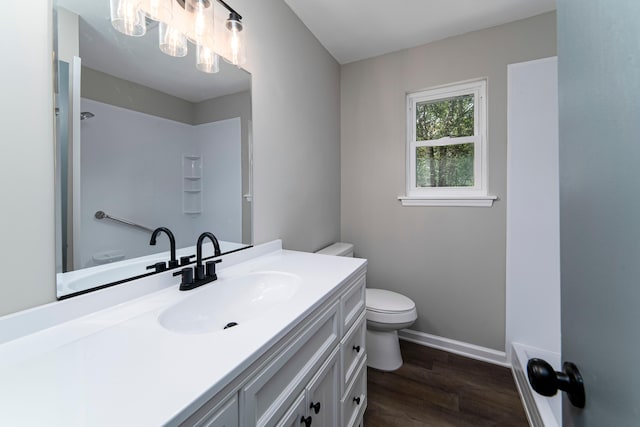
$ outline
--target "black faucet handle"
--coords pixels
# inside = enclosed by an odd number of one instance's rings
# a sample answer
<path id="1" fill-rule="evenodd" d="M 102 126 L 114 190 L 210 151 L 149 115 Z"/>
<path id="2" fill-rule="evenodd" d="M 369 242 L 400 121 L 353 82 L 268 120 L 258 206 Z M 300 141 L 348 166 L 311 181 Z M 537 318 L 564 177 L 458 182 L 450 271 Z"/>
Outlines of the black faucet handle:
<path id="1" fill-rule="evenodd" d="M 211 260 L 206 262 L 206 277 L 211 278 L 214 280 L 217 280 L 216 268 L 216 264 L 217 264 L 223 261 L 221 260 Z"/>
<path id="2" fill-rule="evenodd" d="M 157 272 L 161 272 L 166 270 L 167 268 L 166 263 L 164 262 L 158 262 L 152 265 L 146 266 L 146 269 L 149 270 L 154 269 L 156 273 Z"/>
<path id="3" fill-rule="evenodd" d="M 187 267 L 173 273 L 173 276 L 181 276 L 180 290 L 189 290 L 193 288 L 194 282 L 194 272 L 192 268 Z"/>
<path id="4" fill-rule="evenodd" d="M 195 257 L 195 255 L 189 255 L 187 256 L 181 256 L 180 259 L 180 265 L 182 266 L 192 263 L 191 258 Z"/>

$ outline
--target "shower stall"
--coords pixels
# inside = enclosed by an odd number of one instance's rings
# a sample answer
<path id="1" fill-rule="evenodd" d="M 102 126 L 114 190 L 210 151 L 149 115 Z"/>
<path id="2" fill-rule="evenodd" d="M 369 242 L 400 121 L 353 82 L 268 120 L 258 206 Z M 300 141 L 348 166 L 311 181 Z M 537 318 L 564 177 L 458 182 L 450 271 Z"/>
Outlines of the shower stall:
<path id="1" fill-rule="evenodd" d="M 546 398 L 534 392 L 529 385 L 526 372 L 527 361 L 532 358 L 546 359 L 556 370 L 560 370 L 561 335 L 560 312 L 559 184 L 558 155 L 558 106 L 557 57 L 508 65 L 508 74 L 507 253 L 506 290 L 506 337 L 507 355 L 531 425 L 535 427 L 556 427 L 561 425 L 561 396 Z"/>

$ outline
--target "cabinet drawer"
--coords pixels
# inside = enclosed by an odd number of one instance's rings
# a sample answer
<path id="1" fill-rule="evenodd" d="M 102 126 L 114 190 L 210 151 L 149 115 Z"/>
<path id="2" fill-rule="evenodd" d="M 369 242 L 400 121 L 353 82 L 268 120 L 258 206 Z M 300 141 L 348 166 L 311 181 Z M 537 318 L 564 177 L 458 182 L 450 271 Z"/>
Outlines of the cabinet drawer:
<path id="1" fill-rule="evenodd" d="M 303 334 L 298 337 L 261 372 L 242 389 L 244 424 L 260 426 L 271 425 L 283 416 L 285 411 L 304 388 L 306 384 L 338 343 L 339 325 L 337 301 L 313 320 Z"/>
<path id="2" fill-rule="evenodd" d="M 365 356 L 358 368 L 354 380 L 349 386 L 341 402 L 342 410 L 342 426 L 347 427 L 355 426 L 367 407 L 366 378 L 366 356 Z"/>
<path id="3" fill-rule="evenodd" d="M 343 339 L 341 347 L 341 393 L 345 391 L 348 384 L 350 384 L 356 373 L 358 367 L 361 361 L 366 356 L 366 312 L 362 312 L 351 329 Z"/>
<path id="4" fill-rule="evenodd" d="M 365 310 L 365 276 L 363 275 L 341 298 L 340 302 L 341 306 L 342 323 L 341 336 L 344 335 L 355 322 L 360 314 Z"/>

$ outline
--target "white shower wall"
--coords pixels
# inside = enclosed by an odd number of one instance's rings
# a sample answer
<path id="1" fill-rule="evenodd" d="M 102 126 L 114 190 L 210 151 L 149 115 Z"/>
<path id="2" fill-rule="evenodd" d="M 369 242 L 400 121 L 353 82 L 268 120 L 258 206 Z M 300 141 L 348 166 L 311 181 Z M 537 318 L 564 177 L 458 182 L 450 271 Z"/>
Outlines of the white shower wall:
<path id="1" fill-rule="evenodd" d="M 556 370 L 560 370 L 561 334 L 559 217 L 558 118 L 558 96 L 557 57 L 508 65 L 508 179 L 507 200 L 506 349 L 530 424 L 536 427 L 552 427 L 561 425 L 561 398 L 557 395 L 551 399 L 536 394 L 528 383 L 526 375 L 527 361 L 534 357 L 546 359 Z"/>
<path id="2" fill-rule="evenodd" d="M 218 239 L 233 242 L 242 242 L 242 189 L 241 160 L 241 122 L 239 118 L 225 120 L 194 126 L 192 137 L 196 147 L 195 151 L 202 156 L 203 170 L 203 186 L 204 190 L 203 205 L 203 214 L 194 217 L 195 231 L 199 233 L 204 230 L 213 232 Z"/>
<path id="3" fill-rule="evenodd" d="M 506 274 L 507 294 L 507 318 L 506 333 L 507 355 L 511 352 L 511 343 L 516 342 L 556 353 L 560 352 L 560 260 L 559 235 L 558 116 L 557 57 L 508 65 L 508 145 L 507 234 L 507 270 Z"/>
<path id="4" fill-rule="evenodd" d="M 82 99 L 82 111 L 91 111 L 96 117 L 82 121 L 81 129 L 82 147 L 81 229 L 74 231 L 74 242 L 81 245 L 82 260 L 75 260 L 75 267 L 80 268 L 95 265 L 92 256 L 103 251 L 123 250 L 127 259 L 168 249 L 168 240 L 163 235 L 154 249 L 149 244 L 150 233 L 111 221 L 94 219 L 95 212 L 101 210 L 112 216 L 123 218 L 153 228 L 165 225 L 174 232 L 178 247 L 194 245 L 198 234 L 204 230 L 218 231 L 221 239 L 241 242 L 241 224 L 240 119 L 234 119 L 194 126 L 149 115 L 87 99 Z M 195 154 L 203 156 L 203 187 L 204 209 L 200 215 L 188 215 L 183 213 L 182 197 L 183 193 L 182 159 L 184 154 Z M 236 192 L 237 203 L 219 203 L 214 207 L 211 201 L 220 199 L 215 190 L 228 186 Z M 239 225 L 233 230 L 233 221 L 228 221 L 220 226 L 216 222 L 228 217 L 236 218 Z"/>

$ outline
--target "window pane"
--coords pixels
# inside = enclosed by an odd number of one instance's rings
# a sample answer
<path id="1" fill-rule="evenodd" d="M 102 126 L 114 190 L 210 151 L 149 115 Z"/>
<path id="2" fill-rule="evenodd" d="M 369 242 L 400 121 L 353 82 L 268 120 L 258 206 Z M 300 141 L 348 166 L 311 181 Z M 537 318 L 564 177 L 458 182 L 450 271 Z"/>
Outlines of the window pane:
<path id="1" fill-rule="evenodd" d="M 417 147 L 416 152 L 416 187 L 468 187 L 474 185 L 474 143 L 466 143 L 453 145 L 428 147 Z"/>
<path id="2" fill-rule="evenodd" d="M 457 97 L 439 100 L 420 103 L 416 104 L 416 136 L 418 141 L 422 141 L 442 138 L 447 136 L 451 137 L 474 136 L 474 95 L 470 94 Z"/>

